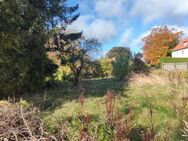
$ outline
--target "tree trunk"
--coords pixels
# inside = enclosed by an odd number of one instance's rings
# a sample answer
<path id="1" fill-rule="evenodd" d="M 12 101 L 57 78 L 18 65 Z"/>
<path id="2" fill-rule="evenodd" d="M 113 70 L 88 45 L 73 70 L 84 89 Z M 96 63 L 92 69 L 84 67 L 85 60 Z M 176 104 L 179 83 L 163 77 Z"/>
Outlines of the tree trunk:
<path id="1" fill-rule="evenodd" d="M 79 81 L 80 72 L 77 70 L 74 72 L 74 85 L 77 85 Z"/>

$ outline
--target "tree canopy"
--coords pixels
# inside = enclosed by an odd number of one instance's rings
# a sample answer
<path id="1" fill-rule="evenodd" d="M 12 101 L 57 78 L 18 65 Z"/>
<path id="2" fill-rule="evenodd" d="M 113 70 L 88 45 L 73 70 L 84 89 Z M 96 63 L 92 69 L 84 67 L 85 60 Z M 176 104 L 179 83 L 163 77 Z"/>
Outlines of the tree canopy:
<path id="1" fill-rule="evenodd" d="M 130 49 L 131 48 L 123 47 L 114 47 L 110 50 L 108 50 L 110 51 L 106 54 L 107 58 L 114 58 L 115 56 L 115 58 L 121 55 L 129 56 L 127 57 L 129 58 L 133 57 L 132 56 Z"/>
<path id="2" fill-rule="evenodd" d="M 0 65 L 0 73 L 2 74 L 0 77 L 0 89 L 1 93 L 14 93 L 16 94 L 21 93 L 25 90 L 32 90 L 38 87 L 43 87 L 45 77 L 50 76 L 55 70 L 57 66 L 54 65 L 52 61 L 48 59 L 46 52 L 45 45 L 53 30 L 56 26 L 63 25 L 70 24 L 78 18 L 79 14 L 73 14 L 78 9 L 78 5 L 71 7 L 66 7 L 66 0 L 54 0 L 56 1 L 48 0 L 44 0 L 40 1 L 36 0 L 6 0 L 4 1 L 0 1 Z"/>
<path id="3" fill-rule="evenodd" d="M 180 37 L 182 33 L 181 32 L 177 32 L 175 29 L 171 29 L 166 26 L 161 26 L 163 27 L 157 27 L 152 29 L 151 33 L 143 39 L 144 43 L 144 49 L 143 47 L 144 54 L 144 58 L 146 62 L 150 64 L 155 65 L 160 63 L 160 58 L 163 57 L 170 56 L 171 54 L 172 49 L 178 44 L 179 40 Z"/>
<path id="4" fill-rule="evenodd" d="M 57 54 L 61 60 L 61 65 L 65 65 L 69 66 L 72 72 L 73 72 L 75 84 L 79 81 L 79 78 L 83 69 L 89 64 L 92 58 L 91 58 L 94 53 L 99 51 L 101 44 L 99 43 L 97 39 L 91 38 L 86 38 L 82 36 L 81 37 L 82 33 L 76 33 L 62 34 L 60 30 L 59 35 L 54 42 L 55 47 L 54 45 L 51 49 L 53 49 L 51 50 L 57 52 Z M 67 41 L 67 36 L 69 37 Z"/>

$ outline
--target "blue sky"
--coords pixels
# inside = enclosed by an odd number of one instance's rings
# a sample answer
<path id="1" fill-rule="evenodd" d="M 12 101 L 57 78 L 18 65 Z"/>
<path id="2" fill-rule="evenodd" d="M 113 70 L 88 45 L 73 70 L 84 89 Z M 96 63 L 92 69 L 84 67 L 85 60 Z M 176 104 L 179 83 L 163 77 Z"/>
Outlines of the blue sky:
<path id="1" fill-rule="evenodd" d="M 88 37 L 94 37 L 100 39 L 98 40 L 102 43 L 103 55 L 110 49 L 115 46 L 121 46 L 130 47 L 133 53 L 141 52 L 143 45 L 142 38 L 149 34 L 152 28 L 157 26 L 166 25 L 170 27 L 184 32 L 184 36 L 188 36 L 188 0 L 68 0 L 68 5 L 79 4 L 79 13 L 81 14 L 77 21 L 76 21 L 69 27 L 79 31 L 83 31 L 84 35 Z"/>

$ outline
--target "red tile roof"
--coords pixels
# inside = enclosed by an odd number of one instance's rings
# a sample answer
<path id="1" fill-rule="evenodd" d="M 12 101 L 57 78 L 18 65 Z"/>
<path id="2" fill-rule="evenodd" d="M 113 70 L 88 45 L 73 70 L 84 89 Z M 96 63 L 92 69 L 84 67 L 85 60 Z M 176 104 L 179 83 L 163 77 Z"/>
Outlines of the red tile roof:
<path id="1" fill-rule="evenodd" d="M 188 48 L 188 38 L 186 38 L 182 40 L 173 50 L 174 51 L 180 50 L 183 49 Z M 186 43 L 186 44 L 185 45 L 185 43 Z"/>

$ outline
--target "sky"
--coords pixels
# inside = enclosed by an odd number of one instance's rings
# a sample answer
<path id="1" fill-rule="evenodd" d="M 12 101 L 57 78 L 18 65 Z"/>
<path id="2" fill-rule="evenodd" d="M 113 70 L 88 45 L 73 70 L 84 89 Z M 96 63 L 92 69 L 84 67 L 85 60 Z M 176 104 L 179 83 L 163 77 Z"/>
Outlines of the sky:
<path id="1" fill-rule="evenodd" d="M 133 53 L 142 52 L 143 44 L 142 39 L 149 34 L 152 28 L 158 26 L 166 25 L 170 28 L 174 28 L 178 31 L 183 31 L 184 34 L 183 37 L 188 37 L 188 0 L 68 0 L 68 5 L 71 6 L 79 3 L 79 9 L 80 17 L 68 28 L 71 28 L 79 31 L 83 31 L 83 33 L 86 37 L 97 38 L 102 45 L 102 51 L 101 55 L 103 55 L 109 51 L 113 47 L 122 46 L 130 48 Z"/>

